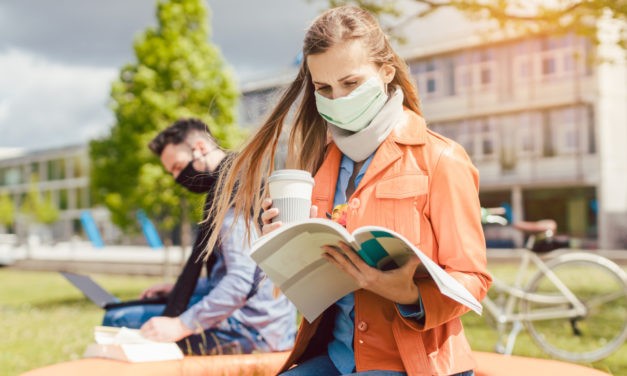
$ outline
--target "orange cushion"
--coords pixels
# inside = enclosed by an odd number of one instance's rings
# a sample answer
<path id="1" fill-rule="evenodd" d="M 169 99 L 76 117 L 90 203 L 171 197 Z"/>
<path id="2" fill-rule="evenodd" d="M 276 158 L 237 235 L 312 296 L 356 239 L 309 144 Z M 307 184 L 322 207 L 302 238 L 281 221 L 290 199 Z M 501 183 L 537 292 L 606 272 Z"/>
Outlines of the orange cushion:
<path id="1" fill-rule="evenodd" d="M 236 376 L 253 376 L 274 375 L 283 364 L 290 352 L 237 355 L 195 356 L 187 356 L 182 360 L 177 360 L 157 362 L 135 363 L 99 358 L 90 358 L 61 363 L 37 369 L 24 373 L 23 376 L 60 376 L 77 375 L 100 376 L 135 376 L 139 375 L 166 376 L 182 375 L 187 376 L 205 376 L 213 375 Z"/>
<path id="2" fill-rule="evenodd" d="M 595 369 L 576 364 L 568 363 L 556 360 L 542 359 L 514 356 L 482 352 L 474 352 L 473 354 L 477 362 L 478 366 L 475 372 L 475 376 L 546 376 L 566 375 L 571 376 L 607 376 L 608 374 Z"/>
<path id="3" fill-rule="evenodd" d="M 60 363 L 26 372 L 23 376 L 67 376 L 78 375 L 101 376 L 131 376 L 142 375 L 159 376 L 174 375 L 197 376 L 222 375 L 227 376 L 251 376 L 274 375 L 286 359 L 288 352 L 262 354 L 206 356 L 187 357 L 183 360 L 141 363 L 129 363 L 113 360 L 92 358 Z M 603 372 L 579 365 L 553 360 L 508 356 L 494 353 L 474 352 L 478 366 L 475 372 L 476 376 L 532 376 L 552 375 L 587 376 L 608 376 Z"/>

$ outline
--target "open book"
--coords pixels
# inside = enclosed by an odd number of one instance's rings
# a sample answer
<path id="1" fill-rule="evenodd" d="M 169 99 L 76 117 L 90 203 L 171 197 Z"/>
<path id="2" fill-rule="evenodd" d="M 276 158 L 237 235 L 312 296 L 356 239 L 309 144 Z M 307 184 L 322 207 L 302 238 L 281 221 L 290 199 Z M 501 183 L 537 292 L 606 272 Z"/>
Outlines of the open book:
<path id="1" fill-rule="evenodd" d="M 335 245 L 341 240 L 351 245 L 368 265 L 384 270 L 394 269 L 402 265 L 413 253 L 422 261 L 417 271 L 418 275 L 428 275 L 435 281 L 441 293 L 481 314 L 482 306 L 468 290 L 439 266 L 401 235 L 391 230 L 376 226 L 366 226 L 358 228 L 351 234 L 342 226 L 330 220 L 316 218 L 285 225 L 274 231 L 261 237 L 253 244 L 251 256 L 269 278 L 294 304 L 310 323 L 328 307 L 345 295 L 360 288 L 351 278 L 321 256 L 323 252 L 321 245 Z"/>
<path id="2" fill-rule="evenodd" d="M 144 362 L 170 360 L 183 359 L 183 353 L 175 342 L 158 342 L 149 340 L 142 336 L 139 330 L 135 329 L 98 326 L 94 328 L 94 335 L 95 343 L 88 345 L 83 357 L 99 357 L 126 361 L 131 362 Z"/>

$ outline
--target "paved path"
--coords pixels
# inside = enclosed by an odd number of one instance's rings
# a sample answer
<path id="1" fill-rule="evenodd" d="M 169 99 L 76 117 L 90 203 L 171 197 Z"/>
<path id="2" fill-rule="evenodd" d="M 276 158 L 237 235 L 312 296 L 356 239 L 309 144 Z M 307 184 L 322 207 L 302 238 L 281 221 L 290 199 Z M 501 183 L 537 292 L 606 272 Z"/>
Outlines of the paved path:
<path id="1" fill-rule="evenodd" d="M 32 270 L 61 270 L 88 273 L 132 274 L 176 276 L 188 254 L 189 250 L 183 254 L 180 247 L 169 247 L 165 249 L 154 249 L 144 246 L 109 246 L 99 249 L 93 248 L 90 243 L 79 242 L 59 244 L 55 246 L 19 247 L 0 245 L 0 265 L 10 265 L 17 268 Z M 517 251 L 512 249 L 488 249 L 488 259 L 490 263 L 511 262 L 516 262 L 519 256 Z M 627 265 L 627 250 L 584 250 L 590 252 L 599 254 L 609 258 L 622 265 Z"/>

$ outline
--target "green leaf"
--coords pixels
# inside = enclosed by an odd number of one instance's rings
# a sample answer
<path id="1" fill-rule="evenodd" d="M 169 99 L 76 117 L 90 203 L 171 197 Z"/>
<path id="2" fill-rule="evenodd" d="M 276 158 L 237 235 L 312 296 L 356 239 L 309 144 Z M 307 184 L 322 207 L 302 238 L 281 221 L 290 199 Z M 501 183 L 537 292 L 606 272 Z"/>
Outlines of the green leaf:
<path id="1" fill-rule="evenodd" d="M 181 223 L 181 199 L 185 196 L 191 208 L 202 207 L 203 196 L 189 193 L 176 185 L 171 176 L 165 173 L 158 159 L 150 153 L 146 145 L 157 134 L 179 118 L 196 117 L 207 123 L 221 145 L 227 147 L 237 146 L 242 140 L 244 132 L 236 125 L 236 111 L 238 91 L 230 69 L 225 63 L 217 47 L 209 41 L 208 9 L 204 0 L 170 0 L 157 2 L 157 26 L 146 29 L 134 42 L 136 61 L 121 67 L 118 78 L 112 83 L 110 107 L 115 114 L 115 122 L 107 136 L 91 142 L 90 147 L 92 191 L 96 202 L 104 205 L 111 211 L 113 222 L 126 231 L 138 231 L 135 211 L 142 209 L 161 231 L 168 231 Z M 195 210 L 193 220 L 199 221 L 201 210 Z"/>

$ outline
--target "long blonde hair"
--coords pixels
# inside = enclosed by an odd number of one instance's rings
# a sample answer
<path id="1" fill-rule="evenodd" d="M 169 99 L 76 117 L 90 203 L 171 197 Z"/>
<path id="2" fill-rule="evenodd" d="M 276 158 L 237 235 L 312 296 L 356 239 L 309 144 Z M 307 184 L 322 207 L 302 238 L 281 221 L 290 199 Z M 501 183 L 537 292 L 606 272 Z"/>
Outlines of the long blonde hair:
<path id="1" fill-rule="evenodd" d="M 306 170 L 314 175 L 321 164 L 324 157 L 327 135 L 327 124 L 317 112 L 314 94 L 315 90 L 307 64 L 307 56 L 323 53 L 333 46 L 349 40 L 360 40 L 369 51 L 369 56 L 378 67 L 388 63 L 396 69 L 395 75 L 390 84 L 394 87 L 400 87 L 404 95 L 404 106 L 421 115 L 418 94 L 405 62 L 395 53 L 377 21 L 371 14 L 361 8 L 350 6 L 344 6 L 328 10 L 316 18 L 306 33 L 303 44 L 303 60 L 296 78 L 288 87 L 273 110 L 259 129 L 244 147 L 242 151 L 233 158 L 221 173 L 218 182 L 218 189 L 207 219 L 215 230 L 208 240 L 206 258 L 218 240 L 219 230 L 229 208 L 234 207 L 235 216 L 241 216 L 245 219 L 248 241 L 251 234 L 251 223 L 259 223 L 255 220 L 260 216 L 263 189 L 262 185 L 274 168 L 275 152 L 289 111 L 300 97 L 300 102 L 294 116 L 294 122 L 289 135 L 288 152 L 289 167 Z"/>

